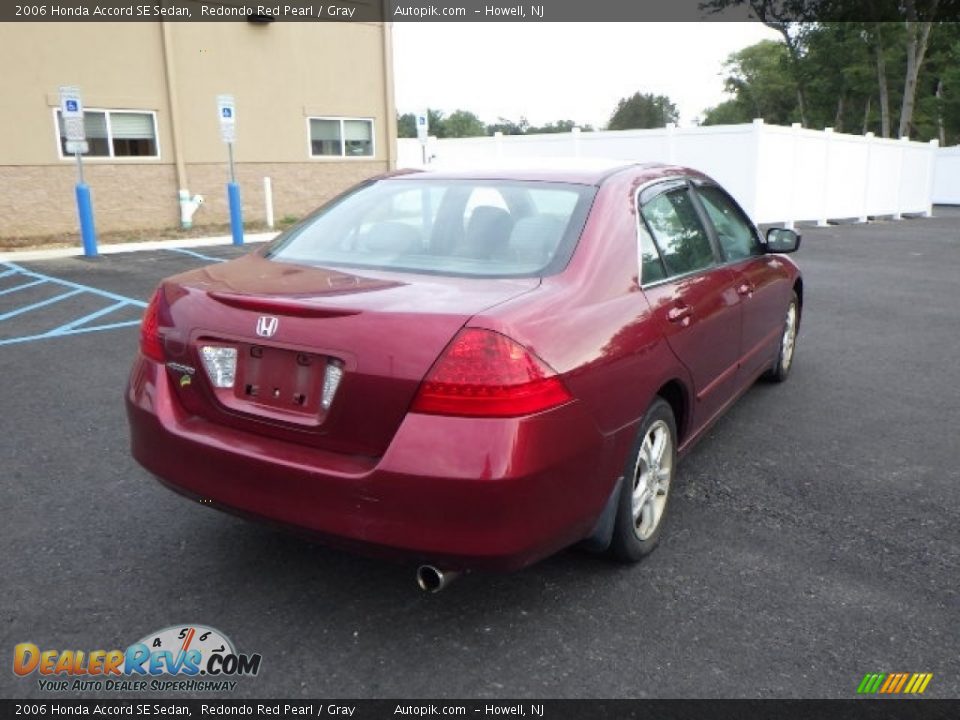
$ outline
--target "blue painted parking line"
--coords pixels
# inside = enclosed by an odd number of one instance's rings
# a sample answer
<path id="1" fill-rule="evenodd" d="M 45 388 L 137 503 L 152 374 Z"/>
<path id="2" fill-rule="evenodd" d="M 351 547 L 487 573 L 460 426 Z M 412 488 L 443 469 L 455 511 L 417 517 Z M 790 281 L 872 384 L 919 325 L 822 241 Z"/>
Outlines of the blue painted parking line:
<path id="1" fill-rule="evenodd" d="M 0 295 L 4 295 L 10 293 L 20 290 L 35 286 L 47 282 L 44 280 L 35 280 L 30 282 L 0 291 Z"/>
<path id="2" fill-rule="evenodd" d="M 23 268 L 15 263 L 4 263 L 7 267 L 21 274 L 34 278 L 73 288 L 112 299 L 119 302 L 124 302 L 138 307 L 145 308 L 147 303 L 113 293 L 97 288 L 80 284 L 35 272 Z"/>
<path id="3" fill-rule="evenodd" d="M 127 303 L 116 303 L 99 310 L 88 314 L 80 318 L 60 326 L 48 332 L 47 335 L 52 336 L 64 334 L 73 329 L 97 318 L 120 309 L 126 307 Z M 140 321 L 130 321 L 137 324 Z"/>
<path id="4" fill-rule="evenodd" d="M 90 327 L 78 328 L 65 332 L 59 333 L 59 335 L 72 335 L 98 331 L 114 329 L 126 327 L 137 326 L 141 325 L 141 319 L 125 321 Z M 46 334 L 41 337 L 51 337 Z"/>
<path id="5" fill-rule="evenodd" d="M 28 270 L 14 263 L 3 263 L 8 269 L 0 273 L 0 277 L 20 276 L 31 281 L 0 291 L 0 296 L 19 290 L 49 283 L 68 289 L 68 291 L 44 300 L 28 304 L 0 314 L 0 322 L 61 301 L 84 293 L 112 300 L 110 305 L 72 320 L 45 332 L 31 335 L 8 338 L 0 340 L 0 345 L 9 345 L 64 336 L 140 325 L 140 319 L 90 326 L 87 323 L 128 307 L 145 308 L 145 302 L 100 289 Z"/>
<path id="6" fill-rule="evenodd" d="M 182 248 L 166 248 L 170 251 L 188 255 L 204 260 L 214 262 L 224 262 L 227 260 L 223 258 L 218 258 L 201 254 L 197 252 Z"/>
<path id="7" fill-rule="evenodd" d="M 8 319 L 22 314 L 60 301 L 79 294 L 84 291 L 75 289 L 68 292 L 34 303 L 0 315 L 0 321 Z"/>
<path id="8" fill-rule="evenodd" d="M 79 328 L 68 331 L 55 334 L 49 332 L 28 336 L 0 340 L 0 346 L 8 345 L 66 336 L 120 328 L 140 325 L 140 320 L 127 321 L 91 327 Z"/>

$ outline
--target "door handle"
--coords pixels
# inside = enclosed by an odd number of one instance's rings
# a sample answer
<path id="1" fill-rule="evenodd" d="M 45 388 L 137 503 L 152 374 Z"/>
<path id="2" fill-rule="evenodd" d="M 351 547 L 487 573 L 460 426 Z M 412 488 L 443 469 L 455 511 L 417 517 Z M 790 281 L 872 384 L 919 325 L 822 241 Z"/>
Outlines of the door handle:
<path id="1" fill-rule="evenodd" d="M 671 322 L 675 323 L 680 322 L 687 324 L 692 313 L 692 308 L 688 305 L 679 305 L 671 308 L 667 313 L 667 319 Z"/>
<path id="2" fill-rule="evenodd" d="M 743 296 L 751 296 L 754 291 L 756 287 L 749 283 L 743 283 L 737 287 L 737 291 L 738 295 Z"/>

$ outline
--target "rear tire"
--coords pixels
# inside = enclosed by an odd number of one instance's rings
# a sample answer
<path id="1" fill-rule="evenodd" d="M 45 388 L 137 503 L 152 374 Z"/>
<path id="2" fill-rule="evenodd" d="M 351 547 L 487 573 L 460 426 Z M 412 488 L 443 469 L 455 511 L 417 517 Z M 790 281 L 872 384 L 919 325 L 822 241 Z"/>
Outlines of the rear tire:
<path id="1" fill-rule="evenodd" d="M 791 295 L 791 299 L 785 317 L 777 358 L 774 365 L 765 377 L 774 382 L 784 382 L 788 377 L 793 364 L 796 346 L 797 333 L 800 317 L 800 306 L 797 294 L 794 290 Z"/>
<path id="2" fill-rule="evenodd" d="M 671 406 L 659 396 L 648 409 L 626 463 L 614 530 L 610 548 L 613 555 L 624 562 L 637 562 L 654 550 L 660 539 L 677 463 L 677 435 L 675 418 Z"/>

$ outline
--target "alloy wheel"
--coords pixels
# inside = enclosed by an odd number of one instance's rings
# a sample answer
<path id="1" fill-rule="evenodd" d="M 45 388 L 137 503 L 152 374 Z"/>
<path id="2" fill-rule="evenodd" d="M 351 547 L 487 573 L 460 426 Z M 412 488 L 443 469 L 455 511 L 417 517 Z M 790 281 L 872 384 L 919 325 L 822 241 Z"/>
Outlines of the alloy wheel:
<path id="1" fill-rule="evenodd" d="M 659 525 L 664 514 L 673 473 L 674 459 L 672 434 L 668 425 L 662 420 L 658 420 L 650 426 L 644 438 L 638 457 L 633 479 L 632 510 L 635 534 L 641 541 L 651 537 Z"/>

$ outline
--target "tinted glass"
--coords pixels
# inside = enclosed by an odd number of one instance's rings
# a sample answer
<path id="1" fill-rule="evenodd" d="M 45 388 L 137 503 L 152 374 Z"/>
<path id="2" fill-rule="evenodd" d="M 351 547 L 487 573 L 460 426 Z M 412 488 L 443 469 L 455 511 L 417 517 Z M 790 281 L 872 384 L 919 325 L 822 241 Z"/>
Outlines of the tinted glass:
<path id="1" fill-rule="evenodd" d="M 156 135 L 153 115 L 148 113 L 122 112 L 110 112 L 110 132 L 112 139 L 114 156 L 157 156 Z"/>
<path id="2" fill-rule="evenodd" d="M 349 156 L 365 155 L 366 156 L 373 156 L 373 123 L 369 120 L 343 120 L 343 127 L 345 154 Z"/>
<path id="3" fill-rule="evenodd" d="M 312 155 L 317 156 L 329 155 L 338 156 L 343 155 L 343 147 L 341 135 L 341 125 L 339 120 L 333 119 L 320 119 L 312 118 L 309 123 L 310 130 L 311 150 Z"/>
<path id="4" fill-rule="evenodd" d="M 88 145 L 87 157 L 94 156 L 100 156 L 105 157 L 110 155 L 109 142 L 107 131 L 106 116 L 105 112 L 85 110 L 83 118 L 84 131 Z M 61 151 L 64 156 L 69 156 L 66 147 L 66 132 L 63 119 L 58 109 L 57 116 L 59 128 L 61 147 Z"/>
<path id="5" fill-rule="evenodd" d="M 697 190 L 711 222 L 716 230 L 719 242 L 725 256 L 729 260 L 737 260 L 756 255 L 763 254 L 763 249 L 757 237 L 752 225 L 732 199 L 723 191 L 716 187 L 704 186 Z"/>
<path id="6" fill-rule="evenodd" d="M 658 251 L 649 233 L 642 223 L 639 227 L 639 245 L 641 257 L 641 284 L 647 284 L 661 280 L 667 276 Z"/>
<path id="7" fill-rule="evenodd" d="M 669 275 L 673 276 L 692 272 L 711 266 L 715 261 L 711 244 L 690 196 L 686 189 L 680 189 L 661 194 L 644 205 L 642 213 L 653 236 Z"/>
<path id="8" fill-rule="evenodd" d="M 407 179 L 381 181 L 362 187 L 334 201 L 274 241 L 266 256 L 282 261 L 316 265 L 348 266 L 478 277 L 512 277 L 548 274 L 564 267 L 579 236 L 595 192 L 593 187 L 559 183 Z"/>

